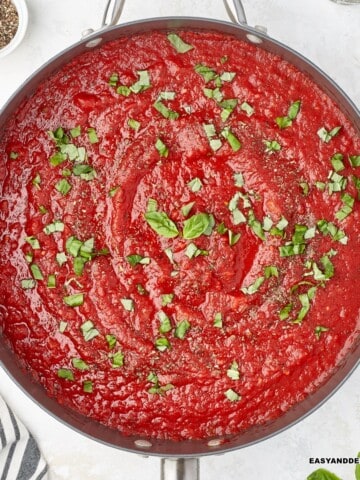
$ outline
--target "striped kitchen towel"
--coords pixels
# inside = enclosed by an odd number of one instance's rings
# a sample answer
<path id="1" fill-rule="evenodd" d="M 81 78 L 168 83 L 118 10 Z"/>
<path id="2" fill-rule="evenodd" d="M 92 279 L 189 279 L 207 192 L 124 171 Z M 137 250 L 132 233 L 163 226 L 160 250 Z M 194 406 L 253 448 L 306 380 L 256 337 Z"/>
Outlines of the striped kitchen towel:
<path id="1" fill-rule="evenodd" d="M 41 454 L 37 444 L 31 434 L 22 423 L 14 414 L 0 396 L 0 480 L 48 480 L 48 468 L 46 462 Z"/>

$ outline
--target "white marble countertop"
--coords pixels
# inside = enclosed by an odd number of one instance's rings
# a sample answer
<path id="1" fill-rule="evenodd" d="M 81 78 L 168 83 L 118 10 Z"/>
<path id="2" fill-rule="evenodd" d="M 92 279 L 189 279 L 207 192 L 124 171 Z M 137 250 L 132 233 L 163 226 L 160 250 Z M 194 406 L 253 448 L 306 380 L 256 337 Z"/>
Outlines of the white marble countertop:
<path id="1" fill-rule="evenodd" d="M 355 457 L 360 449 L 360 369 L 356 370 L 344 385 L 318 410 L 298 424 L 276 436 L 253 446 L 220 456 L 205 457 L 201 459 L 201 478 L 209 480 L 251 479 L 268 480 L 303 480 L 318 466 L 309 464 L 309 457 Z M 360 5 L 348 6 L 338 5 L 328 0 L 243 0 L 249 24 L 266 26 L 270 36 L 290 46 L 310 59 L 331 76 L 355 103 L 360 108 Z M 64 426 L 44 412 L 18 388 L 0 367 L 0 393 L 33 433 L 49 464 L 51 480 L 130 480 L 160 478 L 159 458 L 145 458 L 102 445 L 86 438 Z M 81 32 L 89 27 L 98 27 L 101 21 L 105 0 L 28 0 L 30 20 L 25 40 L 18 49 L 8 56 L 0 59 L 0 107 L 31 73 L 58 52 L 80 39 Z M 121 22 L 154 16 L 179 15 L 228 19 L 222 0 L 126 0 Z M 347 465 L 333 465 L 328 468 L 344 480 L 354 480 L 354 467 Z"/>

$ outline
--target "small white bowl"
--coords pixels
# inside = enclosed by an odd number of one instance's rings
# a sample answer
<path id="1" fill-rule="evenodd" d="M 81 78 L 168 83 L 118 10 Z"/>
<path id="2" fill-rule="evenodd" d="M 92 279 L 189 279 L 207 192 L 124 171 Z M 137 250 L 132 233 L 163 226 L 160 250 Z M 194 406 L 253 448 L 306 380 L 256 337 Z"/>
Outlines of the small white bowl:
<path id="1" fill-rule="evenodd" d="M 28 23 L 28 9 L 26 4 L 26 0 L 11 0 L 16 9 L 17 9 L 19 20 L 18 28 L 16 33 L 12 40 L 4 47 L 0 49 L 0 58 L 4 57 L 13 51 L 22 41 L 25 35 L 27 29 Z"/>

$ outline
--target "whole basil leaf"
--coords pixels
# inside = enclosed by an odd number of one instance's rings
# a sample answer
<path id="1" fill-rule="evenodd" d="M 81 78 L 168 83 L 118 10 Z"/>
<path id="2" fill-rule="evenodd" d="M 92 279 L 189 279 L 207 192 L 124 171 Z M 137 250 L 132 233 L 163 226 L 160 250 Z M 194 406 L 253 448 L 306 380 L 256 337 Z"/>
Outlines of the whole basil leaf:
<path id="1" fill-rule="evenodd" d="M 165 212 L 153 211 L 145 212 L 144 216 L 146 220 L 150 226 L 155 232 L 164 237 L 169 238 L 173 238 L 177 236 L 179 232 L 174 222 L 169 218 Z"/>
<path id="2" fill-rule="evenodd" d="M 186 239 L 192 239 L 197 238 L 205 232 L 206 232 L 209 226 L 210 222 L 210 215 L 206 213 L 199 213 L 194 215 L 188 219 L 184 222 L 183 233 L 183 237 Z"/>
<path id="3" fill-rule="evenodd" d="M 339 477 L 327 470 L 321 468 L 311 473 L 307 478 L 307 480 L 341 480 Z"/>

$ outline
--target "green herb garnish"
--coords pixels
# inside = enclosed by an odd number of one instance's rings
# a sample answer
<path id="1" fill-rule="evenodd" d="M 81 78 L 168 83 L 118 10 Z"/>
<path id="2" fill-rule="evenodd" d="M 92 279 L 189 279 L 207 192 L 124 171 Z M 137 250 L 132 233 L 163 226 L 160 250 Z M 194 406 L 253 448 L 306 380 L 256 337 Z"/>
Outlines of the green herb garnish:
<path id="1" fill-rule="evenodd" d="M 83 305 L 84 301 L 84 294 L 82 293 L 78 293 L 76 294 L 75 294 L 63 297 L 63 300 L 65 304 L 71 307 L 77 307 Z"/>
<path id="2" fill-rule="evenodd" d="M 173 238 L 178 236 L 179 232 L 174 222 L 169 218 L 165 212 L 153 211 L 145 212 L 144 216 L 147 222 L 154 231 L 160 235 L 167 238 Z"/>
<path id="3" fill-rule="evenodd" d="M 192 45 L 188 44 L 181 39 L 178 35 L 174 33 L 171 33 L 167 35 L 167 37 L 172 46 L 175 48 L 178 53 L 185 53 L 193 49 L 194 48 Z"/>

